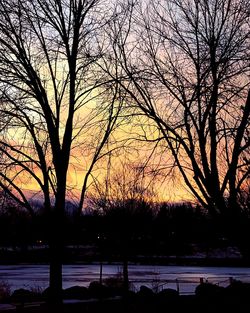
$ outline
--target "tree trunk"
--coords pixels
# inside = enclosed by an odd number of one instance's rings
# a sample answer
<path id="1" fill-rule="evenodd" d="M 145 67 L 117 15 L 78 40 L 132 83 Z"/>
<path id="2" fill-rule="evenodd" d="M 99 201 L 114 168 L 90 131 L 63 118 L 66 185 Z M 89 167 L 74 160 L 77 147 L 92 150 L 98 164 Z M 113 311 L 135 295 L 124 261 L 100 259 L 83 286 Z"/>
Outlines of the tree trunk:
<path id="1" fill-rule="evenodd" d="M 62 221 L 60 217 L 56 218 L 56 214 L 51 218 L 50 233 L 49 243 L 50 259 L 50 273 L 49 284 L 50 282 L 49 289 L 49 299 L 48 299 L 51 304 L 57 304 L 62 302 L 62 270 L 63 256 L 63 252 Z"/>
<path id="2" fill-rule="evenodd" d="M 51 240 L 50 247 L 49 245 L 50 253 L 50 277 L 49 282 L 50 280 L 49 291 L 49 302 L 53 304 L 61 303 L 62 301 L 62 244 L 57 240 Z"/>
<path id="3" fill-rule="evenodd" d="M 49 298 L 49 302 L 54 304 L 58 304 L 62 302 L 62 269 L 63 259 L 64 237 L 63 227 L 64 223 L 65 197 L 65 192 L 64 183 L 58 189 L 55 206 L 52 212 L 51 211 L 50 226 L 49 248 L 50 250 L 50 275 Z"/>

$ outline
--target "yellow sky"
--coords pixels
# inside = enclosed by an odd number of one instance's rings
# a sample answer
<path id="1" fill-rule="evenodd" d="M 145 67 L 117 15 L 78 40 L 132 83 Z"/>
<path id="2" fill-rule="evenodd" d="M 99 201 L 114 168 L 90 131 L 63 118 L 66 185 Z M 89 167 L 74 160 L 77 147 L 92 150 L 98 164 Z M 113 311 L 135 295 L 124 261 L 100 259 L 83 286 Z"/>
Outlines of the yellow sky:
<path id="1" fill-rule="evenodd" d="M 76 136 L 72 144 L 72 151 L 67 181 L 68 197 L 75 195 L 77 200 L 80 194 L 84 177 L 90 165 L 95 149 L 103 135 L 105 127 L 104 119 L 107 111 L 102 109 L 107 105 L 103 100 L 97 99 L 91 100 L 91 97 L 95 98 L 96 94 L 92 94 L 88 100 L 86 97 L 86 104 L 79 109 L 75 114 L 74 122 L 75 126 L 73 136 Z M 119 126 L 109 139 L 109 145 L 105 147 L 104 153 L 114 149 L 112 156 L 113 167 L 119 169 L 124 161 L 137 166 L 146 162 L 154 148 L 155 142 L 150 143 L 146 142 L 146 138 L 152 141 L 160 136 L 158 129 L 144 116 L 131 118 L 126 111 L 127 116 L 123 116 L 118 120 Z M 153 169 L 166 168 L 160 172 L 160 178 L 155 179 L 154 185 L 159 201 L 167 201 L 176 202 L 194 199 L 192 195 L 187 191 L 179 175 L 168 175 L 169 167 L 173 161 L 169 152 L 161 145 L 151 157 L 147 165 L 152 167 Z M 28 194 L 35 194 L 40 192 L 40 187 L 30 175 L 22 172 L 16 180 L 21 188 Z M 97 162 L 94 168 L 88 184 L 90 189 L 94 179 L 102 181 L 107 173 L 107 157 L 104 157 Z M 23 131 L 12 130 L 9 134 L 10 138 L 14 138 L 18 142 L 22 142 L 24 135 Z M 65 119 L 67 115 L 67 106 L 62 106 L 61 119 L 61 131 L 62 137 L 65 130 Z M 55 102 L 52 90 L 51 83 L 47 82 L 46 88 L 51 106 L 53 111 Z M 40 179 L 42 176 L 38 169 L 34 167 L 33 170 Z M 46 134 L 40 131 L 39 138 L 42 142 Z M 48 166 L 50 166 L 51 158 L 49 151 L 47 157 Z M 30 114 L 34 114 L 34 118 L 40 119 L 32 110 Z M 59 74 L 59 79 L 63 76 L 63 71 Z M 24 139 L 26 144 L 29 144 L 28 139 Z M 30 103 L 31 109 L 35 103 Z M 65 95 L 65 101 L 67 101 L 67 95 Z M 29 148 L 25 148 L 27 152 Z"/>

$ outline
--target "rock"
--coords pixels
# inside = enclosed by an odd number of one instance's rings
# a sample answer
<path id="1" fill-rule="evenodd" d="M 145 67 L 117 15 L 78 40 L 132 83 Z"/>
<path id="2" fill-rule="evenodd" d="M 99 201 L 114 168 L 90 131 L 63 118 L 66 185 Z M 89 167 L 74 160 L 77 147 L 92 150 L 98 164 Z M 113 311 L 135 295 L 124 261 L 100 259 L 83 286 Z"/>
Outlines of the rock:
<path id="1" fill-rule="evenodd" d="M 50 291 L 50 287 L 46 288 L 42 293 L 42 297 L 43 299 L 48 300 Z"/>
<path id="2" fill-rule="evenodd" d="M 30 302 L 37 301 L 41 300 L 41 294 L 25 289 L 23 289 L 22 288 L 14 291 L 11 296 L 11 301 L 16 302 Z"/>
<path id="3" fill-rule="evenodd" d="M 164 289 L 157 294 L 157 299 L 158 297 L 159 301 L 169 302 L 170 301 L 174 301 L 178 299 L 179 298 L 179 294 L 177 290 L 169 288 L 165 288 L 167 289 Z"/>
<path id="4" fill-rule="evenodd" d="M 88 288 L 80 286 L 74 286 L 63 290 L 63 298 L 66 299 L 77 299 L 82 300 L 89 299 L 90 297 L 90 290 L 89 292 Z"/>
<path id="5" fill-rule="evenodd" d="M 211 283 L 203 283 L 199 285 L 198 285 L 195 290 L 195 295 L 200 297 L 213 296 L 222 295 L 220 294 L 224 293 L 224 288 L 213 284 Z"/>
<path id="6" fill-rule="evenodd" d="M 113 293 L 112 288 L 110 288 L 101 284 L 97 281 L 92 281 L 94 282 L 91 282 L 88 289 L 90 294 L 90 297 L 93 298 L 101 298 L 112 297 L 113 295 Z"/>
<path id="7" fill-rule="evenodd" d="M 250 295 L 250 283 L 244 283 L 240 281 L 236 280 L 233 280 L 230 285 L 225 288 L 226 294 L 230 296 L 245 297 L 249 297 Z"/>
<path id="8" fill-rule="evenodd" d="M 147 300 L 152 300 L 152 298 L 153 298 L 155 294 L 154 294 L 153 290 L 146 286 L 142 285 L 141 287 L 140 285 L 140 289 L 138 293 L 137 293 L 139 297 L 144 299 Z"/>

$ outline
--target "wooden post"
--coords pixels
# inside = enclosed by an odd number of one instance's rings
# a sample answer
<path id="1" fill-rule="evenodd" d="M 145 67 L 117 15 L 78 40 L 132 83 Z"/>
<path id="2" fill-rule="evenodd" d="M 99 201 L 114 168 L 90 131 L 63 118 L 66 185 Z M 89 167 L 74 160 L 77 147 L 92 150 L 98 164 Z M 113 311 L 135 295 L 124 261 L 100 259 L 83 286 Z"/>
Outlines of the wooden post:
<path id="1" fill-rule="evenodd" d="M 103 263 L 101 258 L 100 263 L 100 272 L 99 281 L 100 285 L 102 285 L 102 281 L 103 271 Z"/>
<path id="2" fill-rule="evenodd" d="M 179 285 L 179 282 L 177 278 L 176 280 L 176 284 L 177 288 L 178 295 L 180 291 Z"/>

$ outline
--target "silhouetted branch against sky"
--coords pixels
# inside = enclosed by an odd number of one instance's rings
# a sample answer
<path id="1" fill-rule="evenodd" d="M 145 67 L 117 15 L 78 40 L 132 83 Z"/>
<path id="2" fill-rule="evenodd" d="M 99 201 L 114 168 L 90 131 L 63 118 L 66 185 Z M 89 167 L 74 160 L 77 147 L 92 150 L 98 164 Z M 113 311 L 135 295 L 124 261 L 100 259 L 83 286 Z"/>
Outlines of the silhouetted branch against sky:
<path id="1" fill-rule="evenodd" d="M 95 69 L 94 64 L 102 53 L 101 48 L 97 43 L 100 29 L 106 22 L 108 18 L 104 2 L 96 1 L 2 1 L 1 6 L 1 68 L 2 72 L 1 85 L 2 115 L 9 117 L 9 121 L 4 130 L 3 145 L 5 149 L 1 152 L 12 153 L 10 162 L 5 159 L 5 166 L 12 166 L 12 171 L 8 171 L 7 175 L 12 175 L 13 170 L 17 175 L 13 183 L 19 185 L 20 181 L 25 179 L 25 174 L 18 175 L 19 169 L 24 169 L 28 174 L 29 179 L 33 178 L 43 191 L 47 207 L 51 206 L 49 198 L 51 194 L 56 198 L 57 190 L 56 183 L 66 179 L 70 158 L 71 146 L 77 140 L 78 150 L 82 149 L 81 143 L 85 142 L 84 133 L 97 131 L 107 140 L 108 136 L 102 135 L 98 127 L 105 129 L 105 124 L 111 124 L 110 118 L 114 118 L 118 110 L 114 104 L 115 100 L 105 95 L 106 89 L 109 94 L 114 94 L 113 87 L 106 87 L 105 77 Z M 112 115 L 108 115 L 109 109 L 109 98 L 111 99 Z M 108 127 L 108 131 L 112 132 L 112 127 Z M 13 146 L 12 150 L 5 148 Z M 96 151 L 93 156 L 96 160 Z"/>
<path id="2" fill-rule="evenodd" d="M 1 115 L 1 177 L 0 186 L 22 205 L 32 211 L 23 188 L 41 189 L 45 209 L 48 214 L 48 230 L 50 234 L 51 258 L 51 289 L 55 297 L 61 286 L 61 264 L 62 229 L 67 191 L 71 186 L 69 169 L 78 156 L 83 156 L 78 164 L 84 177 L 84 170 L 90 165 L 87 175 L 94 166 L 103 150 L 107 149 L 106 144 L 115 124 L 120 107 L 117 97 L 116 87 L 110 85 L 105 76 L 94 64 L 103 54 L 101 44 L 102 28 L 112 16 L 107 2 L 96 0 L 88 1 L 34 0 L 12 0 L 0 2 L 0 65 L 1 75 L 0 79 Z M 87 185 L 87 179 L 80 178 L 83 183 L 82 196 Z"/>
<path id="3" fill-rule="evenodd" d="M 120 17 L 112 20 L 108 34 L 112 44 L 109 57 L 115 64 L 114 69 L 107 65 L 105 69 L 112 78 L 116 77 L 127 96 L 127 110 L 136 107 L 151 119 L 157 126 L 163 138 L 185 183 L 202 205 L 209 207 L 211 212 L 216 215 L 230 210 L 225 208 L 230 206 L 231 210 L 236 206 L 240 192 L 239 183 L 244 190 L 244 183 L 249 177 L 249 157 L 244 153 L 249 147 L 249 55 L 249 5 L 247 1 L 177 1 L 161 1 L 145 4 L 127 2 L 117 6 L 117 13 Z"/>

